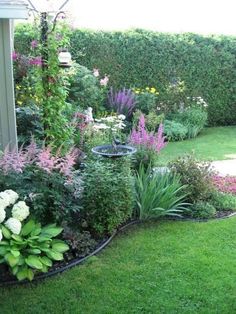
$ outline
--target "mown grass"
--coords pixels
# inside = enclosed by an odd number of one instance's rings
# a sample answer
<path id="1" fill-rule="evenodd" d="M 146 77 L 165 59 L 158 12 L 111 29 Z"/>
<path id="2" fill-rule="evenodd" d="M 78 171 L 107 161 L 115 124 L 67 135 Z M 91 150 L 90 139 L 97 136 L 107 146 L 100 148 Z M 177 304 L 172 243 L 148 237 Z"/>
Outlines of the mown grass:
<path id="1" fill-rule="evenodd" d="M 107 248 L 97 257 L 92 258 L 86 264 L 72 269 L 62 274 L 37 284 L 32 284 L 25 286 L 1 288 L 0 299 L 0 313 L 4 314 L 11 313 L 41 313 L 87 313 L 107 314 L 148 313 L 236 313 L 236 218 L 225 220 L 202 223 L 165 221 L 135 226 L 114 239 L 111 245 Z"/>
<path id="2" fill-rule="evenodd" d="M 158 164 L 164 164 L 182 154 L 194 152 L 197 158 L 204 160 L 210 160 L 208 161 L 236 158 L 236 126 L 230 126 L 228 127 L 218 127 L 206 128 L 200 133 L 198 137 L 194 139 L 177 142 L 173 142 L 169 143 L 166 147 L 161 153 L 158 160 Z"/>

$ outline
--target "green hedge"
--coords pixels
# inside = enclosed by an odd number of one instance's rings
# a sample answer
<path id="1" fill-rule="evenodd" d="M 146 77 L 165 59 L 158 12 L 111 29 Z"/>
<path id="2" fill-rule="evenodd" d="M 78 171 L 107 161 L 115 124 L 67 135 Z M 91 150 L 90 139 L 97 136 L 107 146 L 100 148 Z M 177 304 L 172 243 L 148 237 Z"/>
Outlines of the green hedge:
<path id="1" fill-rule="evenodd" d="M 194 96 L 202 96 L 208 103 L 209 125 L 219 125 L 236 124 L 236 37 L 222 36 L 204 36 L 193 34 L 166 34 L 140 30 L 135 30 L 124 32 L 100 32 L 84 30 L 74 30 L 71 37 L 71 51 L 74 59 L 79 63 L 90 68 L 99 68 L 101 73 L 110 75 L 110 81 L 113 86 L 117 88 L 134 86 L 137 87 L 154 86 L 163 94 L 168 84 L 175 78 L 179 78 L 185 82 L 188 94 Z M 16 47 L 19 51 L 22 44 L 21 36 L 25 42 L 25 35 L 21 34 L 18 29 L 16 39 Z"/>

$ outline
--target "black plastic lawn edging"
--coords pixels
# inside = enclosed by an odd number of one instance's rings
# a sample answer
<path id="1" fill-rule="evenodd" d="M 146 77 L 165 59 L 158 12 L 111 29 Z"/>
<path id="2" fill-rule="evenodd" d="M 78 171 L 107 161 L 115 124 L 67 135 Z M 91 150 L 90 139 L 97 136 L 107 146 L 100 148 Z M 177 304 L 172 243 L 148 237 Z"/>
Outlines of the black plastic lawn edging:
<path id="1" fill-rule="evenodd" d="M 138 220 L 134 220 L 124 225 L 115 231 L 108 239 L 101 243 L 101 245 L 91 253 L 88 255 L 82 258 L 80 258 L 73 260 L 66 265 L 62 267 L 55 270 L 50 271 L 44 274 L 39 275 L 34 277 L 33 281 L 23 280 L 24 281 L 13 280 L 0 282 L 0 287 L 3 286 L 7 286 L 18 285 L 36 283 L 41 280 L 51 277 L 55 275 L 63 272 L 77 265 L 81 264 L 91 257 L 98 254 L 99 253 L 111 242 L 113 238 L 121 232 L 122 232 L 126 229 L 132 225 L 140 223 L 140 221 Z"/>

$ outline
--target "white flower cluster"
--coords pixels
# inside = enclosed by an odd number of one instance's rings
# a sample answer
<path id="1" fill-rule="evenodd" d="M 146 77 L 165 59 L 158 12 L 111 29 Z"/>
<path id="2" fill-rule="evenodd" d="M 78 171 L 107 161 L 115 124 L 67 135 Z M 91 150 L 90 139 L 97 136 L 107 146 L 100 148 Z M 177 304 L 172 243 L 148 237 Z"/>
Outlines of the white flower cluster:
<path id="1" fill-rule="evenodd" d="M 0 224 L 3 223 L 6 217 L 6 213 L 5 209 L 10 205 L 14 205 L 11 212 L 12 213 L 12 217 L 8 219 L 5 223 L 5 226 L 14 234 L 19 234 L 21 230 L 21 222 L 26 219 L 29 215 L 30 214 L 29 209 L 29 208 L 24 201 L 20 201 L 16 203 L 16 202 L 19 197 L 19 196 L 15 191 L 11 190 L 5 190 L 4 192 L 0 192 Z M 1 241 L 3 237 L 1 229 L 0 230 L 0 241 Z"/>
<path id="2" fill-rule="evenodd" d="M 96 119 L 95 120 L 96 123 L 93 126 L 94 130 L 104 130 L 108 129 L 113 131 L 114 132 L 124 129 L 125 125 L 124 120 L 126 119 L 125 115 L 121 114 L 117 116 L 116 115 L 112 116 L 108 116 L 104 118 Z"/>
<path id="3" fill-rule="evenodd" d="M 208 105 L 204 99 L 202 97 L 198 96 L 199 97 L 193 97 L 191 98 L 193 102 L 194 101 L 197 105 L 204 107 L 204 108 L 208 107 Z"/>

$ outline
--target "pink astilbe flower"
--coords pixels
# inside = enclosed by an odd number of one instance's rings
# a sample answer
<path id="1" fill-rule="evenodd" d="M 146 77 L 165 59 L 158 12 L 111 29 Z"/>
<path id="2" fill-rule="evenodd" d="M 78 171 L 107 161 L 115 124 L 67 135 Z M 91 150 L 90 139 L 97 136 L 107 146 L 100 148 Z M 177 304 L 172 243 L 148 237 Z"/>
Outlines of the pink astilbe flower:
<path id="1" fill-rule="evenodd" d="M 30 143 L 26 148 L 25 151 L 26 152 L 25 156 L 28 163 L 31 164 L 35 162 L 37 158 L 37 155 L 39 151 L 39 148 L 37 146 L 36 141 L 35 143 L 33 136 Z"/>
<path id="2" fill-rule="evenodd" d="M 36 165 L 45 171 L 49 173 L 55 168 L 56 168 L 57 158 L 52 155 L 51 152 L 51 148 L 49 147 L 45 147 L 39 151 L 39 153 L 37 157 Z"/>
<path id="3" fill-rule="evenodd" d="M 0 157 L 0 170 L 1 168 L 5 175 L 6 174 L 11 171 L 13 171 L 17 173 L 22 173 L 24 168 L 27 164 L 26 155 L 22 147 L 21 147 L 19 151 L 17 153 L 17 150 L 15 149 L 11 151 L 9 150 L 9 146 L 7 146 L 4 151 L 2 155 Z"/>
<path id="4" fill-rule="evenodd" d="M 12 60 L 15 61 L 18 59 L 19 55 L 19 54 L 14 51 L 12 53 Z"/>
<path id="5" fill-rule="evenodd" d="M 161 123 L 160 125 L 157 133 L 151 132 L 150 133 L 146 130 L 145 125 L 145 119 L 144 115 L 141 115 L 139 121 L 137 131 L 134 127 L 132 130 L 130 138 L 130 143 L 134 145 L 144 147 L 148 149 L 151 149 L 158 153 L 168 144 L 165 142 L 165 138 L 163 135 L 163 126 Z"/>
<path id="6" fill-rule="evenodd" d="M 73 167 L 76 163 L 76 159 L 77 159 L 79 154 L 79 150 L 74 148 L 73 148 L 63 157 L 61 157 L 58 161 L 58 163 L 56 167 L 58 168 L 60 173 L 61 173 L 65 176 L 70 177 L 72 173 Z"/>

